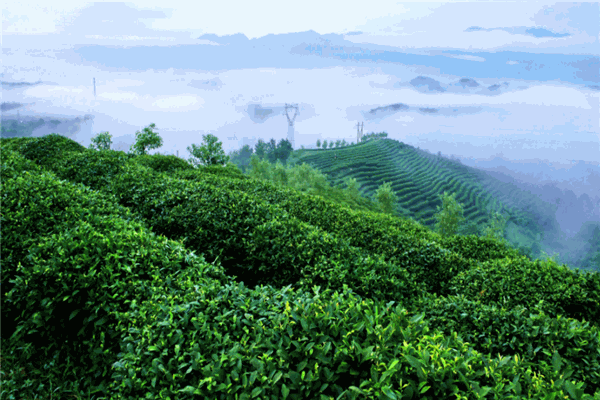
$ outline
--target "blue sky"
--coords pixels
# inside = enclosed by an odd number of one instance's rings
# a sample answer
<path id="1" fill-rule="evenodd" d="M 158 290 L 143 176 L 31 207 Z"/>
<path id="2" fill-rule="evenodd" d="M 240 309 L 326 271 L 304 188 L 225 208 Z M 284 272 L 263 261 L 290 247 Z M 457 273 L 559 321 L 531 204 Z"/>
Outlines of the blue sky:
<path id="1" fill-rule="evenodd" d="M 379 2 L 367 7 L 365 2 L 248 2 L 244 1 L 204 3 L 135 1 L 124 3 L 62 1 L 58 4 L 6 1 L 2 11 L 3 82 L 42 82 L 33 86 L 3 90 L 3 101 L 26 104 L 5 114 L 62 116 L 95 115 L 76 139 L 87 146 L 93 133 L 109 130 L 116 145 L 128 147 L 133 141 L 135 131 L 154 121 L 165 142 L 160 152 L 187 154 L 185 148 L 192 143 L 201 144 L 203 134 L 216 134 L 228 151 L 240 146 L 242 137 L 280 140 L 287 137 L 286 103 L 298 103 L 300 111 L 294 123 L 296 147 L 314 145 L 317 139 L 356 141 L 356 122 L 363 122 L 365 132 L 387 131 L 390 137 L 430 151 L 487 161 L 499 156 L 519 162 L 540 162 L 567 169 L 577 159 L 597 166 L 600 159 L 600 48 L 599 41 L 600 11 L 598 2 L 564 3 L 537 1 L 499 2 Z M 93 96 L 92 77 L 96 77 L 97 97 Z"/>

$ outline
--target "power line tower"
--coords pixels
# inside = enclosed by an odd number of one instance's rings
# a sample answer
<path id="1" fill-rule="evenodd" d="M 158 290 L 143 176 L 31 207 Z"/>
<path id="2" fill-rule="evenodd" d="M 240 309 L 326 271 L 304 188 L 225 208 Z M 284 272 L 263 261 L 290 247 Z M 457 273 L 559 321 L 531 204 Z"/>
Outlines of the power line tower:
<path id="1" fill-rule="evenodd" d="M 357 121 L 357 144 L 361 142 L 360 141 L 363 135 L 364 122 L 363 121 L 360 125 Z M 360 126 L 360 130 L 359 128 Z"/>
<path id="2" fill-rule="evenodd" d="M 293 149 L 294 147 L 294 121 L 299 111 L 298 110 L 298 106 L 297 104 L 293 105 L 289 105 L 286 103 L 285 107 L 287 119 L 288 119 L 288 133 L 287 137 L 290 142 L 292 146 Z M 295 112 L 293 117 L 291 119 L 288 113 L 288 109 L 295 109 Z"/>

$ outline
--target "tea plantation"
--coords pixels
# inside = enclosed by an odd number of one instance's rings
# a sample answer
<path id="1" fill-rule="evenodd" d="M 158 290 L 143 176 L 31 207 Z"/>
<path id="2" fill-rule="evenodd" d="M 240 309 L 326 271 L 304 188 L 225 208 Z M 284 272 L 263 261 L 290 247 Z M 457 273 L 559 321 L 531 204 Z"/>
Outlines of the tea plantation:
<path id="1" fill-rule="evenodd" d="M 473 236 L 442 237 L 417 222 L 377 212 L 354 210 L 314 195 L 245 176 L 235 169 L 216 167 L 195 168 L 177 157 L 136 156 L 117 151 L 94 151 L 57 134 L 36 138 L 1 139 L 1 368 L 0 399 L 526 399 L 600 399 L 600 274 L 570 269 L 551 260 L 529 260 L 504 242 Z M 474 203 L 494 201 L 464 192 Z M 423 206 L 423 218 L 431 217 Z"/>

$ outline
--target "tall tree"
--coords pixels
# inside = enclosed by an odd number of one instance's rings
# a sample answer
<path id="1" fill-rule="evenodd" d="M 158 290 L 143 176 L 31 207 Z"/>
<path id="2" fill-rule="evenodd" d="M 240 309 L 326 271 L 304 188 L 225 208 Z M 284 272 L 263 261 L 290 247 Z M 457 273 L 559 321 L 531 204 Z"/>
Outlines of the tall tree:
<path id="1" fill-rule="evenodd" d="M 390 214 L 394 213 L 395 206 L 398 201 L 398 198 L 391 187 L 391 182 L 385 182 L 375 191 L 375 199 L 384 213 Z"/>
<path id="2" fill-rule="evenodd" d="M 134 154 L 141 155 L 146 155 L 148 150 L 159 148 L 163 145 L 163 141 L 161 137 L 153 130 L 157 128 L 153 122 L 148 127 L 144 128 L 142 132 L 138 131 L 135 133 L 136 141 L 130 148 L 130 152 Z"/>
<path id="3" fill-rule="evenodd" d="M 255 146 L 255 151 L 254 153 L 260 158 L 258 159 L 262 159 L 265 157 L 266 153 L 267 145 L 263 140 L 262 138 L 259 138 L 257 143 Z"/>
<path id="4" fill-rule="evenodd" d="M 224 165 L 230 160 L 229 156 L 227 156 L 222 148 L 222 142 L 218 141 L 217 137 L 211 134 L 203 135 L 203 142 L 201 146 L 197 146 L 196 144 L 192 144 L 191 147 L 187 146 L 187 150 L 191 153 L 192 157 L 188 160 L 192 165 L 197 166 L 201 165 L 205 166 L 214 165 Z"/>
<path id="5" fill-rule="evenodd" d="M 90 149 L 105 150 L 109 150 L 112 143 L 112 134 L 111 136 L 107 130 L 106 132 L 102 132 L 98 134 L 91 139 L 91 143 L 89 146 Z"/>
<path id="6" fill-rule="evenodd" d="M 277 160 L 277 156 L 276 151 L 277 147 L 275 139 L 272 138 L 267 144 L 266 149 L 266 157 L 269 162 L 274 164 Z"/>
<path id="7" fill-rule="evenodd" d="M 448 195 L 445 191 L 444 194 L 440 196 L 442 200 L 442 207 L 437 206 L 438 212 L 433 216 L 437 219 L 436 230 L 443 236 L 448 236 L 456 234 L 459 226 L 464 220 L 463 209 L 461 205 L 455 200 L 455 193 Z"/>
<path id="8" fill-rule="evenodd" d="M 499 240 L 504 240 L 504 233 L 508 218 L 495 211 L 489 216 L 489 225 L 484 229 L 483 234 L 487 237 L 495 238 Z"/>
<path id="9" fill-rule="evenodd" d="M 278 144 L 276 151 L 276 159 L 281 161 L 284 165 L 285 164 L 288 158 L 293 151 L 293 148 L 290 142 L 286 139 L 281 139 L 279 143 Z"/>

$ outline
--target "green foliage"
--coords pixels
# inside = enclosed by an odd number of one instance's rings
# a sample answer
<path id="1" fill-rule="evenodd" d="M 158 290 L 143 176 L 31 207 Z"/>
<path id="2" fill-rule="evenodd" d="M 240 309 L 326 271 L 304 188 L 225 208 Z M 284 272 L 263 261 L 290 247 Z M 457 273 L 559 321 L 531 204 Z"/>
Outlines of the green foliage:
<path id="1" fill-rule="evenodd" d="M 61 157 L 47 160 L 39 156 L 41 146 L 29 146 L 30 160 L 17 154 L 27 146 L 1 141 L 2 239 L 2 318 L 4 323 L 2 341 L 2 398 L 282 398 L 286 399 L 389 398 L 574 398 L 588 400 L 600 396 L 600 342 L 600 275 L 575 272 L 550 260 L 532 262 L 493 237 L 439 235 L 414 222 L 380 213 L 356 211 L 323 198 L 292 189 L 305 181 L 311 190 L 333 191 L 323 173 L 302 162 L 288 167 L 251 155 L 250 174 L 285 174 L 271 182 L 243 175 L 233 163 L 191 169 L 176 168 L 165 174 L 168 156 L 132 156 L 113 151 L 59 151 Z M 348 194 L 358 180 L 346 179 Z M 392 192 L 388 181 L 379 192 Z M 45 143 L 40 137 L 29 143 Z"/>
<path id="2" fill-rule="evenodd" d="M 231 161 L 235 164 L 240 168 L 242 172 L 246 173 L 247 169 L 249 168 L 251 156 L 254 154 L 254 150 L 249 145 L 245 145 L 239 150 L 233 151 L 230 156 Z"/>
<path id="3" fill-rule="evenodd" d="M 255 146 L 255 151 L 254 153 L 261 159 L 265 157 L 266 155 L 266 151 L 267 145 L 263 140 L 262 138 L 259 138 L 257 143 Z"/>
<path id="4" fill-rule="evenodd" d="M 5 138 L 13 138 L 30 137 L 33 133 L 34 130 L 41 126 L 45 125 L 44 119 L 40 118 L 37 120 L 20 121 L 16 119 L 2 119 L 2 123 L 0 125 L 0 137 L 4 139 Z"/>
<path id="5" fill-rule="evenodd" d="M 247 178 L 241 170 L 234 163 L 228 162 L 227 164 L 223 165 L 218 164 L 214 165 L 210 165 L 203 167 L 199 170 L 201 173 L 226 177 L 237 179 L 242 179 Z"/>
<path id="6" fill-rule="evenodd" d="M 259 155 L 255 154 L 255 155 L 251 156 L 249 173 L 247 174 L 250 176 L 257 179 L 267 179 L 267 180 L 271 178 L 270 164 L 266 159 L 261 159 Z"/>
<path id="7" fill-rule="evenodd" d="M 160 173 L 164 172 L 170 174 L 179 170 L 191 170 L 195 168 L 192 165 L 179 157 L 172 155 L 153 154 L 155 155 L 144 155 L 135 157 L 133 162 L 146 166 Z"/>
<path id="8" fill-rule="evenodd" d="M 356 179 L 354 178 L 347 177 L 345 181 L 346 185 L 346 189 L 348 194 L 352 199 L 356 199 L 360 196 L 359 189 L 359 185 Z M 388 195 L 386 192 L 385 195 L 382 195 L 382 200 L 385 201 L 388 199 Z M 384 193 L 383 190 L 382 193 Z"/>
<path id="9" fill-rule="evenodd" d="M 43 166 L 48 166 L 70 152 L 83 152 L 87 149 L 73 140 L 57 134 L 49 134 L 34 140 L 29 141 L 23 146 L 21 154 L 26 158 L 35 162 Z"/>
<path id="10" fill-rule="evenodd" d="M 275 164 L 277 160 L 278 156 L 278 155 L 276 151 L 277 150 L 277 146 L 276 142 L 273 138 L 268 142 L 266 144 L 265 150 L 266 154 L 265 155 L 267 160 L 272 164 Z"/>
<path id="11" fill-rule="evenodd" d="M 130 148 L 130 153 L 137 155 L 146 155 L 148 150 L 160 148 L 163 144 L 163 140 L 156 131 L 155 133 L 156 126 L 153 122 L 150 125 L 142 130 L 142 132 L 136 130 L 135 137 L 136 141 Z"/>
<path id="12" fill-rule="evenodd" d="M 319 138 L 316 143 L 317 148 L 320 148 L 321 146 L 321 141 Z"/>
<path id="13" fill-rule="evenodd" d="M 490 217 L 489 226 L 485 227 L 483 233 L 484 236 L 494 238 L 498 240 L 504 240 L 504 233 L 506 225 L 508 218 L 504 216 L 497 212 L 493 212 Z"/>
<path id="14" fill-rule="evenodd" d="M 377 202 L 380 206 L 383 212 L 387 214 L 394 214 L 395 206 L 398 200 L 398 198 L 391 187 L 391 182 L 384 182 L 377 190 L 375 193 L 375 198 Z"/>
<path id="15" fill-rule="evenodd" d="M 195 167 L 201 166 L 224 165 L 230 160 L 229 156 L 226 156 L 222 148 L 222 143 L 218 141 L 217 137 L 211 134 L 203 135 L 203 142 L 201 146 L 197 146 L 195 143 L 187 147 L 188 152 L 190 152 L 191 156 L 188 162 Z"/>
<path id="16" fill-rule="evenodd" d="M 368 133 L 361 136 L 361 142 L 367 142 L 372 140 L 376 140 L 386 138 L 389 136 L 386 132 L 382 132 L 378 133 L 370 132 L 372 133 Z"/>
<path id="17" fill-rule="evenodd" d="M 285 164 L 290 155 L 293 151 L 293 149 L 291 143 L 286 139 L 282 139 L 275 150 L 276 160 L 280 161 L 283 164 Z"/>
<path id="18" fill-rule="evenodd" d="M 327 140 L 324 140 L 322 145 L 323 149 L 327 149 Z"/>
<path id="19" fill-rule="evenodd" d="M 466 235 L 464 236 L 470 235 L 481 236 L 482 234 L 482 230 L 476 222 L 472 221 L 468 221 L 468 222 L 461 224 L 459 228 L 457 233 L 461 235 Z"/>
<path id="20" fill-rule="evenodd" d="M 436 226 L 436 230 L 444 237 L 456 234 L 459 226 L 464 220 L 463 211 L 462 206 L 456 201 L 455 196 L 457 194 L 448 195 L 446 191 L 444 194 L 440 196 L 443 204 L 441 208 L 437 206 L 438 211 L 435 217 L 437 221 Z"/>
<path id="21" fill-rule="evenodd" d="M 98 134 L 91 139 L 91 143 L 88 149 L 97 150 L 109 150 L 112 143 L 111 136 L 107 130 Z"/>
<path id="22" fill-rule="evenodd" d="M 273 170 L 273 181 L 279 184 L 283 185 L 287 185 L 288 181 L 286 170 L 282 163 L 278 159 Z"/>

